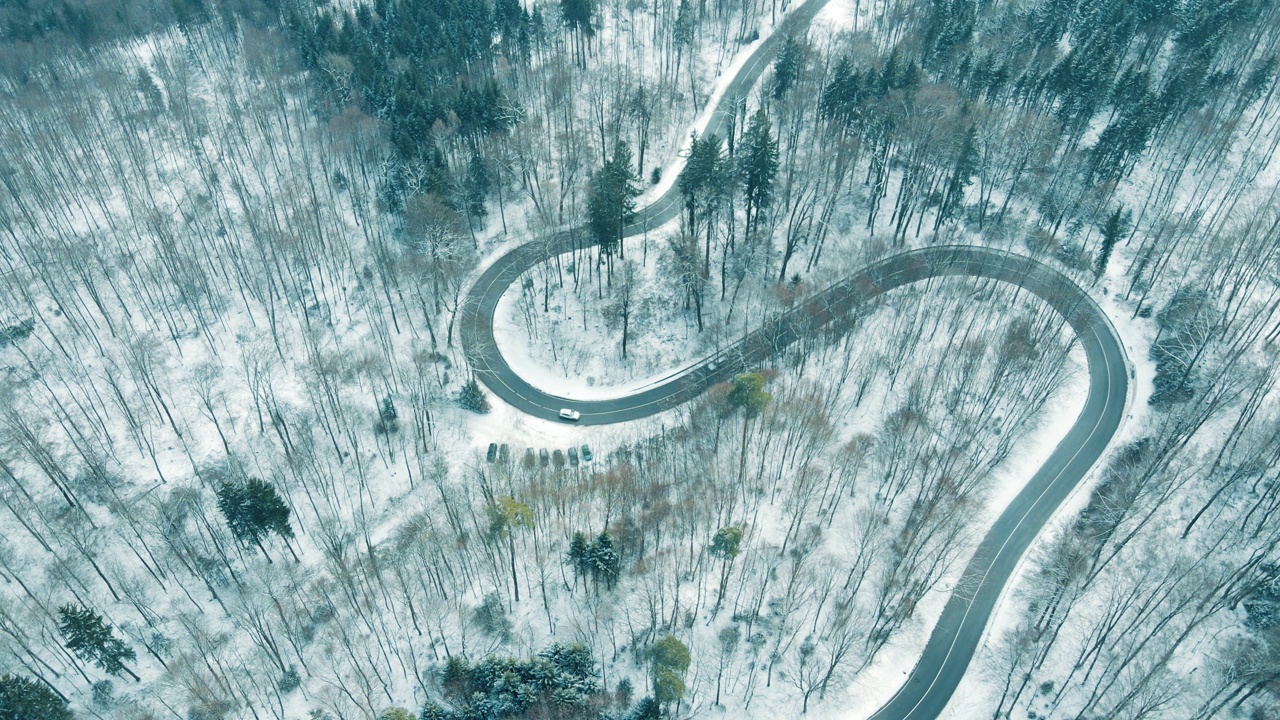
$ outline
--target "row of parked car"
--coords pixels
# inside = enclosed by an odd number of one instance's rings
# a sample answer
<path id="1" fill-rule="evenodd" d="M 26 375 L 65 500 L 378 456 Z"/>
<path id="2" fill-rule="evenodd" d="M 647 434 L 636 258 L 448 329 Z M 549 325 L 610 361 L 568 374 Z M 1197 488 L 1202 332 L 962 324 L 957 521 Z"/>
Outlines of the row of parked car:
<path id="1" fill-rule="evenodd" d="M 595 457 L 588 445 L 584 444 L 577 448 L 569 447 L 566 453 L 557 448 L 550 452 L 545 448 L 540 449 L 536 454 L 534 448 L 527 447 L 524 455 L 523 462 L 525 466 L 531 468 L 537 465 L 544 467 L 552 465 L 560 469 L 567 464 L 575 467 L 582 463 L 591 463 Z M 500 445 L 491 442 L 488 447 L 485 460 L 490 463 L 499 462 L 508 465 L 511 461 L 511 452 L 508 444 L 504 443 Z"/>

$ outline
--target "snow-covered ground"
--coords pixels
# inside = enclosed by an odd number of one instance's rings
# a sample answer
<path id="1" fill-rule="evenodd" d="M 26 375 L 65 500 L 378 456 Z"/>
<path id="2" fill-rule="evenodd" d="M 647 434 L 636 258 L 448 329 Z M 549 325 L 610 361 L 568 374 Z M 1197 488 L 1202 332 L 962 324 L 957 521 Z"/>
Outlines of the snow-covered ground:
<path id="1" fill-rule="evenodd" d="M 710 707 L 718 630 L 743 621 L 708 617 L 719 569 L 700 551 L 716 527 L 736 522 L 747 530 L 746 550 L 733 575 L 737 596 L 725 603 L 746 613 L 745 588 L 773 588 L 788 568 L 769 568 L 788 535 L 795 489 L 812 474 L 837 473 L 851 463 L 842 453 L 855 438 L 892 441 L 888 418 L 906 404 L 912 383 L 949 370 L 936 336 L 894 370 L 905 378 L 891 388 L 885 376 L 893 332 L 927 332 L 901 317 L 938 299 L 896 294 L 845 339 L 777 360 L 768 388 L 778 403 L 763 416 L 780 433 L 816 420 L 812 432 L 831 432 L 810 458 L 792 459 L 760 429 L 714 407 L 716 392 L 676 410 L 625 426 L 588 428 L 527 418 L 495 399 L 488 415 L 465 412 L 452 401 L 466 370 L 445 337 L 432 344 L 416 315 L 415 278 L 407 278 L 395 303 L 369 266 L 365 242 L 395 235 L 355 194 L 332 184 L 332 163 L 351 170 L 343 152 L 301 153 L 336 142 L 310 110 L 300 75 L 241 69 L 214 41 L 193 56 L 177 32 L 126 46 L 113 72 L 143 70 L 166 98 L 135 149 L 123 128 L 84 121 L 106 112 L 98 95 L 57 124 L 87 134 L 88 156 L 57 170 L 57 186 L 84 189 L 53 212 L 72 218 L 53 235 L 16 223 L 48 253 L 0 270 L 27 279 L 43 323 L 22 351 L 0 351 L 4 429 L 0 448 L 24 485 L 0 486 L 15 508 L 0 519 L 5 574 L 32 582 L 35 600 L 4 584 L 2 610 L 56 651 L 57 633 L 39 609 L 78 597 L 97 604 L 137 650 L 141 685 L 115 684 L 116 709 L 93 708 L 102 717 L 144 717 L 164 702 L 181 718 L 192 698 L 212 687 L 266 715 L 294 720 L 325 706 L 369 715 L 392 703 L 414 707 L 425 695 L 414 673 L 450 652 L 485 653 L 501 645 L 477 634 L 467 617 L 487 592 L 506 593 L 505 549 L 486 540 L 488 493 L 510 493 L 540 513 L 516 551 L 525 600 L 508 603 L 516 634 L 501 651 L 529 654 L 554 639 L 589 643 L 611 683 L 624 676 L 644 688 L 644 662 L 633 662 L 632 632 L 652 621 L 652 604 L 672 601 L 700 612 L 671 625 L 695 650 L 689 681 L 690 713 L 731 717 L 794 716 L 797 708 L 794 665 L 802 628 L 788 642 L 770 688 L 758 687 L 749 707 L 733 696 L 724 710 Z M 498 344 L 514 368 L 536 385 L 569 397 L 600 398 L 631 392 L 668 377 L 783 306 L 767 271 L 721 302 L 717 284 L 708 287 L 703 332 L 664 277 L 666 228 L 628 242 L 627 257 L 640 261 L 627 362 L 621 362 L 620 327 L 593 281 L 547 285 L 539 269 L 505 295 L 498 309 Z M 965 543 L 973 545 L 1078 414 L 1087 380 L 1078 348 L 1066 357 L 1061 385 L 979 492 Z M 818 718 L 860 719 L 888 697 L 913 664 L 968 553 L 962 552 L 872 664 L 809 710 Z M 689 140 L 755 44 L 701 42 L 695 61 L 701 80 L 655 130 L 646 166 L 663 168 L 641 203 L 671 187 Z M 240 472 L 267 478 L 281 489 L 297 523 L 296 565 L 277 540 L 269 544 L 273 565 L 227 540 L 210 489 Z M 611 594 L 570 591 L 560 559 L 572 531 L 631 530 L 625 519 L 664 530 L 660 555 L 638 553 L 631 573 Z M 1151 415 L 1153 321 L 1134 319 L 1134 300 L 1120 299 L 1141 235 L 1121 248 L 1094 292 L 1121 332 L 1136 370 L 1130 411 L 1116 444 L 1142 437 Z M 282 299 L 273 285 L 269 305 L 228 289 L 230 256 L 257 242 L 285 254 L 299 298 Z M 222 579 L 226 609 L 186 570 L 154 581 L 140 548 L 179 568 L 166 549 L 176 534 L 200 547 L 198 562 L 210 561 L 221 541 L 244 588 Z M 874 505 L 872 476 L 865 477 L 820 531 L 820 550 L 804 581 L 818 584 L 843 572 L 856 513 Z M 860 204 L 837 215 L 827 255 L 798 292 L 810 292 L 880 251 L 862 228 Z M 488 443 L 507 443 L 517 461 L 526 449 L 593 447 L 596 463 L 561 472 L 509 472 L 483 461 Z M 486 260 L 547 229 L 527 197 L 508 198 L 505 233 L 494 211 L 476 240 Z M 70 473 L 96 527 L 82 526 L 44 478 L 51 470 L 21 451 L 20 423 L 29 422 L 39 442 Z M 202 337 L 162 269 L 215 266 L 208 324 Z M 651 54 L 609 59 L 624 32 L 648 33 L 645 14 L 624 18 L 611 4 L 597 43 L 599 59 L 653 78 Z M 245 618 L 266 616 L 289 664 L 306 664 L 304 691 L 272 696 L 279 673 Z M 811 37 L 867 28 L 876 3 L 833 0 L 816 21 Z M 443 601 L 427 585 L 395 587 L 385 567 L 427 578 L 421 562 L 443 548 L 455 580 Z M 978 657 L 948 712 L 958 718 L 991 695 Z M 14 517 L 46 533 L 89 540 L 88 552 L 65 546 L 56 568 Z M 215 367 L 213 410 L 232 445 L 229 458 L 195 390 L 204 365 Z M 1014 579 L 988 632 L 987 649 L 1023 614 Z M 736 692 L 764 673 L 767 658 L 741 650 L 729 682 Z M 389 438 L 370 431 L 382 396 L 394 398 L 404 426 Z M 1072 497 L 1037 545 L 1061 533 L 1087 500 L 1097 472 Z M 203 251 L 162 255 L 154 234 L 201 238 Z M 388 678 L 359 702 L 339 694 L 372 668 Z M 88 713 L 88 689 L 53 650 L 48 658 Z M 118 603 L 106 596 L 87 564 L 96 558 L 128 596 Z M 108 265 L 77 264 L 103 237 L 121 243 Z M 948 227 L 950 240 L 1026 248 L 1021 242 Z M 1141 172 L 1116 195 L 1132 207 L 1158 178 Z M 981 310 L 992 344 L 1007 327 L 999 301 Z M 288 233 L 304 217 L 324 224 L 312 249 Z M 164 668 L 140 643 L 156 636 L 177 642 Z M 340 595 L 351 580 L 391 585 L 347 603 Z M 618 451 L 672 447 L 672 457 L 630 462 Z M 68 432 L 65 420 L 105 426 L 89 440 Z M 96 79 L 66 75 L 66 101 Z M 306 185 L 320 188 L 319 205 L 292 204 Z M 113 474 L 104 484 L 84 472 L 94 458 Z M 1257 182 L 1274 185 L 1280 164 L 1270 157 Z M 26 313 L 25 297 L 5 284 L 7 305 Z M 92 338 L 70 328 L 71 317 L 89 317 Z M 787 624 L 770 602 L 756 620 Z M 279 106 L 254 107 L 271 89 L 286 100 Z M 429 417 L 430 436 L 419 439 L 410 421 Z M 34 272 L 51 268 L 63 272 L 44 288 Z M 145 385 L 146 358 L 155 363 L 156 391 Z M 683 515 L 680 524 L 660 516 L 671 501 Z M 1197 265 L 1180 257 L 1175 271 L 1191 276 Z M 738 463 L 739 426 L 750 462 Z M 783 490 L 770 494 L 768 476 L 776 471 Z M 432 613 L 424 632 L 413 608 Z M 821 392 L 847 371 L 841 391 Z M 194 110 L 181 110 L 184 90 L 194 97 Z M 1146 306 L 1158 305 L 1169 289 L 1160 287 Z M 251 124 L 249 141 L 229 142 Z M 116 325 L 98 319 L 98 302 Z M 1034 547 L 1018 578 L 1034 566 Z M 974 432 L 991 441 L 991 425 Z"/>

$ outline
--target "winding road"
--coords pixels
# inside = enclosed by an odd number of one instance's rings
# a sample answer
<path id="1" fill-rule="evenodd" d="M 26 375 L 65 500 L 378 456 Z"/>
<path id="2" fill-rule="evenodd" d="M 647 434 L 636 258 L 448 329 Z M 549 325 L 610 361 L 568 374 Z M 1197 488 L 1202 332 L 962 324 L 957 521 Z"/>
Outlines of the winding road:
<path id="1" fill-rule="evenodd" d="M 801 303 L 727 349 L 650 388 L 623 397 L 588 401 L 565 399 L 535 388 L 511 368 L 496 345 L 492 326 L 500 297 L 522 274 L 550 258 L 584 247 L 586 230 L 574 229 L 514 248 L 489 265 L 470 288 L 461 311 L 459 331 L 464 354 L 474 373 L 494 394 L 523 413 L 554 421 L 560 408 L 580 410 L 582 425 L 608 424 L 646 417 L 678 406 L 740 372 L 754 368 L 800 338 L 819 332 L 836 332 L 883 293 L 908 284 L 952 276 L 988 278 L 1013 284 L 1042 298 L 1068 321 L 1085 351 L 1090 383 L 1084 407 L 1067 434 L 989 529 L 966 566 L 930 636 L 920 660 L 896 694 L 872 716 L 873 720 L 920 720 L 939 717 L 963 677 L 1004 588 L 1035 537 L 1102 455 L 1124 416 L 1130 372 L 1122 343 L 1105 313 L 1084 289 L 1050 266 L 1021 255 L 978 246 L 935 246 L 902 253 L 877 261 Z M 745 96 L 776 53 L 778 41 L 787 33 L 803 30 L 828 0 L 809 0 L 795 8 L 777 31 L 760 44 L 730 83 L 704 131 L 722 135 L 733 104 Z M 677 217 L 682 206 L 676 184 L 641 211 L 625 235 L 635 236 Z"/>

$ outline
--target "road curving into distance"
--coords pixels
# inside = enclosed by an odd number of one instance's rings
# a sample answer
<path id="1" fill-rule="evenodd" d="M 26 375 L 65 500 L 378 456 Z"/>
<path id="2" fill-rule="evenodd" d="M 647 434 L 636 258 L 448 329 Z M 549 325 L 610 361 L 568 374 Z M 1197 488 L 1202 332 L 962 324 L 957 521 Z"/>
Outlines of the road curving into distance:
<path id="1" fill-rule="evenodd" d="M 1061 272 L 1028 257 L 980 246 L 936 246 L 905 252 L 879 260 L 804 301 L 721 352 L 656 385 L 622 397 L 592 400 L 567 400 L 534 387 L 510 367 L 497 346 L 492 329 L 499 299 L 525 272 L 555 256 L 586 247 L 588 233 L 580 227 L 516 247 L 489 265 L 467 292 L 459 328 L 464 354 L 476 377 L 502 400 L 530 416 L 555 421 L 560 407 L 580 411 L 582 425 L 609 424 L 651 416 L 690 401 L 715 384 L 760 365 L 797 340 L 818 333 L 842 332 L 883 293 L 905 285 L 949 277 L 986 278 L 1013 284 L 1040 297 L 1065 318 L 1077 335 L 1086 355 L 1090 384 L 1083 410 L 1054 451 L 992 525 L 967 564 L 931 634 L 920 660 L 896 694 L 872 716 L 873 720 L 920 720 L 939 717 L 964 675 L 1003 590 L 1032 541 L 1102 455 L 1122 420 L 1128 393 L 1129 369 L 1122 343 L 1106 315 L 1086 291 Z M 802 31 L 828 0 L 810 0 L 795 8 L 779 30 L 759 45 L 727 88 L 705 131 L 722 135 L 732 108 L 747 93 L 776 53 L 778 41 L 788 32 Z M 676 184 L 641 211 L 625 235 L 635 236 L 675 218 L 682 208 Z"/>

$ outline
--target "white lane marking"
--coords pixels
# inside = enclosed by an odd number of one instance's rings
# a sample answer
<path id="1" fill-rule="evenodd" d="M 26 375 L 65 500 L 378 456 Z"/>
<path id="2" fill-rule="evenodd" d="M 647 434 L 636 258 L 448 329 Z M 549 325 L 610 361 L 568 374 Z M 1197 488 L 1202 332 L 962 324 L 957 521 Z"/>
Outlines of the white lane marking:
<path id="1" fill-rule="evenodd" d="M 1087 293 L 1056 271 L 1031 259 L 998 250 L 956 247 L 913 250 L 903 254 L 921 257 L 926 263 L 923 277 L 875 292 L 876 296 L 903 285 L 947 276 L 958 270 L 961 275 L 973 277 L 987 277 L 1019 286 L 1037 295 L 1035 290 L 1013 280 L 1008 280 L 1000 275 L 1016 272 L 1025 278 L 1034 279 L 1044 284 L 1043 290 L 1049 292 L 1060 288 L 1065 280 L 1067 291 L 1073 295 L 1060 304 L 1069 312 L 1058 311 L 1069 321 L 1069 313 L 1077 312 L 1082 301 L 1092 300 Z M 975 593 L 975 598 L 986 586 L 991 573 L 1004 554 L 1015 533 L 1022 529 L 1033 511 L 1039 506 L 1048 492 L 1056 487 L 1087 446 L 1091 443 L 1106 420 L 1112 402 L 1110 353 L 1098 332 L 1098 317 L 1109 320 L 1095 302 L 1089 302 L 1085 309 L 1092 310 L 1086 327 L 1102 357 L 1102 370 L 1106 383 L 1102 408 L 1084 440 L 1077 446 L 1076 450 L 1024 511 L 1006 535 L 1000 547 L 986 563 Z M 950 644 L 929 685 L 906 714 L 908 718 L 922 705 L 936 686 L 953 655 L 961 633 L 967 625 L 975 603 L 970 600 L 956 628 Z M 670 401 L 686 390 L 675 387 L 690 375 L 705 367 L 705 360 L 685 373 L 653 389 L 655 393 L 665 387 L 677 388 L 672 392 L 642 404 L 590 414 L 596 418 L 633 412 L 652 405 Z M 822 294 L 835 291 L 840 284 L 853 283 L 865 278 L 879 285 L 890 285 L 914 268 L 902 268 L 885 275 L 874 276 L 875 270 L 882 270 L 904 256 L 900 255 L 874 264 L 860 273 L 858 277 L 832 284 Z M 552 412 L 560 400 L 542 392 L 542 397 L 553 399 L 552 406 L 544 405 L 544 400 L 529 398 L 505 382 L 501 375 L 488 366 L 486 353 L 482 353 L 478 359 L 485 359 L 486 370 L 499 383 L 515 396 L 536 407 Z M 955 252 L 942 267 L 929 266 L 929 256 L 935 252 Z M 877 716 L 911 687 L 909 679 L 872 718 Z M 986 262 L 997 257 L 1003 262 L 1000 266 L 988 268 Z M 1107 323 L 1108 334 L 1114 342 L 1118 342 L 1113 328 Z M 491 289 L 502 272 L 497 272 L 486 289 Z M 1078 482 L 1092 469 L 1093 463 L 1081 472 Z M 1011 269 L 1003 263 L 1011 260 L 1020 267 Z M 1040 295 L 1041 298 L 1057 309 L 1053 300 Z M 1056 449 L 1044 465 L 1051 463 L 1057 455 Z M 784 315 L 773 322 L 782 322 L 788 318 Z M 1074 424 L 1068 431 L 1068 436 L 1077 429 Z M 504 361 L 506 369 L 519 377 Z M 978 557 L 976 550 L 969 563 Z M 989 616 L 984 619 L 984 625 L 991 620 Z M 1038 470 L 1030 480 L 1035 480 Z M 1076 333 L 1083 340 L 1086 336 Z M 1097 392 L 1096 384 L 1091 390 Z M 497 349 L 496 343 L 490 346 Z"/>
<path id="2" fill-rule="evenodd" d="M 1066 472 L 1093 439 L 1100 427 L 1102 426 L 1111 403 L 1110 380 L 1111 367 L 1109 354 L 1097 331 L 1096 322 L 1096 316 L 1101 315 L 1108 324 L 1109 333 L 1114 341 L 1119 342 L 1118 338 L 1101 308 L 1096 303 L 1091 302 L 1095 317 L 1089 319 L 1088 328 L 1101 351 L 1107 382 L 1107 391 L 1104 397 L 1103 407 L 1096 421 L 1086 437 L 1077 447 L 1071 457 L 1045 486 L 1041 492 L 1018 519 L 1013 528 L 1007 533 L 1003 542 L 1000 547 L 987 563 L 974 594 L 974 599 L 981 592 L 992 570 L 996 565 L 1016 532 L 1023 527 L 1027 519 L 1040 504 L 1048 492 L 1056 486 Z M 771 37 L 748 62 L 740 72 L 738 77 L 731 81 L 729 89 L 722 97 L 721 104 L 712 114 L 707 126 L 711 127 L 717 120 L 723 124 L 725 111 L 728 106 L 724 101 L 731 99 L 735 102 L 746 96 L 745 88 L 732 89 L 734 84 L 756 72 L 758 67 L 773 50 L 768 43 L 776 43 L 775 38 L 779 37 L 777 31 Z M 708 358 L 689 368 L 688 372 L 675 377 L 665 383 L 654 388 L 653 393 L 668 387 L 675 389 L 670 393 L 662 395 L 651 401 L 618 409 L 591 413 L 590 417 L 597 418 L 626 413 L 633 413 L 637 410 L 653 405 L 670 401 L 680 395 L 686 389 L 676 386 L 695 372 L 704 368 L 711 358 Z M 1024 277 L 1031 277 L 1033 272 L 1051 272 L 1050 280 L 1065 280 L 1083 299 L 1092 300 L 1085 291 L 1073 282 L 1053 269 L 1024 257 L 1000 250 L 972 248 L 968 251 L 979 256 L 986 254 L 993 255 L 1004 260 L 1015 260 L 1016 263 L 1029 267 L 1030 271 L 1024 273 Z M 632 225 L 627 228 L 624 237 L 633 237 L 638 234 L 648 231 L 650 221 L 671 209 L 675 203 L 678 190 L 678 186 L 674 185 L 664 195 L 659 197 L 642 211 L 646 216 L 642 224 Z M 964 629 L 974 605 L 973 600 L 968 600 L 965 612 L 956 628 L 951 642 L 937 672 L 928 686 L 917 701 L 908 711 L 905 715 L 910 716 L 924 701 L 935 687 L 952 655 L 961 633 Z M 513 395 L 533 406 L 553 413 L 555 407 L 544 405 L 543 400 L 525 397 L 519 390 L 510 386 L 502 377 L 500 373 L 489 366 L 487 352 L 482 351 L 479 355 L 472 359 L 473 363 L 478 360 L 484 363 L 483 372 L 487 373 Z M 507 287 L 531 267 L 521 270 L 518 265 L 510 264 L 494 271 L 506 257 L 510 257 L 515 254 L 515 249 L 489 267 L 493 272 L 485 288 L 486 292 L 477 297 L 481 305 L 499 279 L 504 273 L 507 267 L 517 271 L 514 278 L 507 283 Z M 911 282 L 925 281 L 938 277 L 942 277 L 951 274 L 940 272 L 933 274 L 934 268 L 928 266 L 929 250 L 943 251 L 944 247 L 916 250 L 897 256 L 914 255 L 923 257 L 926 262 L 925 276 Z M 1035 291 L 1011 280 L 1007 280 L 994 274 L 984 274 L 982 264 L 978 263 L 978 272 L 961 272 L 962 275 L 973 277 L 987 277 L 1020 286 L 1036 295 Z M 571 229 L 568 236 L 560 235 L 553 238 L 548 244 L 548 251 L 555 249 L 550 243 L 567 244 L 571 239 L 576 247 L 570 247 L 567 251 L 573 251 L 577 249 L 577 237 Z M 910 679 L 903 685 L 877 713 L 873 714 L 873 718 L 880 714 L 886 707 L 894 702 L 909 687 Z M 961 257 L 957 263 L 955 258 L 941 270 L 951 270 L 957 265 L 963 266 L 970 262 L 968 258 Z M 547 393 L 543 393 L 528 385 L 543 398 L 548 398 L 552 400 L 554 405 L 559 405 L 562 401 L 575 402 L 570 400 L 557 398 Z M 894 258 L 889 258 L 872 265 L 863 275 L 869 277 L 869 271 L 881 268 L 891 263 Z M 497 303 L 494 302 L 494 311 L 488 315 L 488 330 L 487 335 L 492 338 L 493 321 L 496 314 Z M 888 280 L 898 277 L 911 268 L 905 268 L 879 278 L 883 280 Z M 1077 481 L 1082 480 L 1101 456 L 1100 454 L 1089 466 L 1083 470 Z M 514 376 L 519 377 L 503 359 L 502 366 Z M 500 351 L 497 347 L 496 342 L 492 342 L 489 346 L 498 353 L 498 360 L 502 360 Z M 482 329 L 473 327 L 484 317 L 474 316 L 472 320 L 473 330 Z M 819 0 L 809 7 L 818 8 L 825 4 L 826 0 Z M 775 320 L 774 323 L 784 322 L 789 316 L 785 314 Z M 1056 448 L 1044 465 L 1052 461 L 1057 454 Z M 1077 303 L 1072 303 L 1069 309 L 1074 313 L 1078 308 Z M 894 287 L 875 293 L 876 296 L 902 285 L 895 285 Z M 1054 301 L 1041 295 L 1044 300 L 1054 307 Z M 786 24 L 786 20 L 778 26 L 778 31 L 782 31 Z M 1077 429 L 1074 424 L 1068 431 L 1068 436 Z M 1053 289 L 1051 282 L 1046 284 L 1047 291 Z M 841 283 L 837 282 L 828 287 L 828 291 Z M 1070 318 L 1066 313 L 1061 313 L 1067 320 L 1070 325 Z M 799 8 L 796 13 L 801 13 L 809 8 Z M 474 314 L 482 312 L 482 307 L 477 307 Z M 970 564 L 977 556 L 977 549 L 974 555 L 970 560 Z M 474 288 L 468 297 L 475 297 Z M 813 16 L 811 15 L 803 22 L 811 21 Z M 1039 470 L 1030 479 L 1035 480 Z M 668 221 L 679 214 L 678 210 Z M 1055 513 L 1057 508 L 1054 508 L 1049 517 Z M 989 616 L 984 620 L 984 624 L 990 620 Z M 999 269 L 1008 269 L 1002 265 Z M 1083 337 L 1080 333 L 1076 333 L 1078 337 Z M 1053 275 L 1060 276 L 1055 279 Z M 754 81 L 749 86 L 754 86 Z"/>
<path id="3" fill-rule="evenodd" d="M 1090 331 L 1100 347 L 1105 369 L 1107 376 L 1107 390 L 1102 410 L 1093 426 L 1090 430 L 1089 434 L 1063 466 L 1025 511 L 1014 526 L 1006 535 L 1004 541 L 988 563 L 974 593 L 975 598 L 982 589 L 988 576 L 1016 532 L 1021 528 L 1032 511 L 1038 506 L 1045 496 L 1059 481 L 1067 470 L 1093 438 L 1097 431 L 1103 424 L 1106 416 L 1106 412 L 1111 403 L 1110 380 L 1110 359 L 1100 338 L 1097 334 L 1096 328 L 1091 325 Z M 910 717 L 925 700 L 941 677 L 959 639 L 960 634 L 967 622 L 974 603 L 969 600 L 964 614 L 956 627 L 955 633 L 938 669 L 929 685 L 903 717 Z M 871 717 L 875 718 L 900 695 L 909 688 L 911 677 L 887 703 Z M 1092 469 L 1092 463 L 1081 475 L 1080 480 Z M 1049 464 L 1057 453 L 1056 449 L 1044 465 Z M 1068 436 L 1075 429 L 1074 425 L 1068 432 Z M 970 562 L 978 556 L 976 551 Z M 1036 479 L 1034 474 L 1032 480 Z M 989 621 L 989 617 L 984 623 Z"/>

